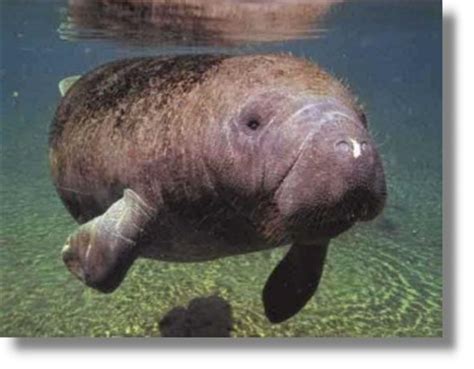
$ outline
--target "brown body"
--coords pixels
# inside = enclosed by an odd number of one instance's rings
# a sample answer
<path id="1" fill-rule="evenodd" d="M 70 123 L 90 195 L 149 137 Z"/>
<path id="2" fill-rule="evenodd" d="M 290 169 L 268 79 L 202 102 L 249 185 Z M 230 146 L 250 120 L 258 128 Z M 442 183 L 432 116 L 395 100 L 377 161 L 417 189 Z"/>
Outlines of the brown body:
<path id="1" fill-rule="evenodd" d="M 232 147 L 215 150 L 219 144 L 208 130 L 210 124 L 216 125 L 216 129 L 239 109 L 239 102 L 244 102 L 259 89 L 265 91 L 271 83 L 296 91 L 339 98 L 353 104 L 345 89 L 334 79 L 309 63 L 286 56 L 252 56 L 236 58 L 208 56 L 175 59 L 144 58 L 117 62 L 98 69 L 82 78 L 64 99 L 53 126 L 51 146 L 51 159 L 55 181 L 61 197 L 72 214 L 81 224 L 101 214 L 122 196 L 125 189 L 130 188 L 142 196 L 151 206 L 164 209 L 151 231 L 161 236 L 151 237 L 152 246 L 142 247 L 141 254 L 167 260 L 186 261 L 203 260 L 283 245 L 282 240 L 289 241 L 288 234 L 279 224 L 280 219 L 268 219 L 266 212 L 274 212 L 265 193 L 260 193 L 261 199 L 254 198 L 250 193 L 247 204 L 235 203 L 235 196 L 241 195 L 243 201 L 246 194 L 231 194 L 231 189 L 221 185 L 212 171 L 221 170 L 207 159 L 214 155 L 242 168 L 241 178 L 235 178 L 236 186 L 240 180 L 256 182 L 262 173 L 244 173 L 252 167 L 247 158 L 223 154 Z M 259 207 L 262 214 L 253 213 L 253 219 L 249 222 L 250 211 L 239 211 L 243 205 Z M 269 229 L 270 235 L 260 234 L 255 228 Z M 284 114 L 291 114 L 293 107 L 289 106 Z M 265 236 L 277 242 L 265 242 Z"/>
<path id="2" fill-rule="evenodd" d="M 84 265 L 90 263 L 93 271 L 117 260 L 110 255 L 120 255 L 120 267 L 108 268 L 126 270 L 137 256 L 173 261 L 190 261 L 205 260 L 280 246 L 291 241 L 300 245 L 298 255 L 289 253 L 290 264 L 306 253 L 307 245 L 321 245 L 313 259 L 318 266 L 313 278 L 318 282 L 329 239 L 346 230 L 357 220 L 369 220 L 381 211 L 385 197 L 385 186 L 380 161 L 366 130 L 365 116 L 347 89 L 335 79 L 311 63 L 285 55 L 262 55 L 237 57 L 197 55 L 168 58 L 142 58 L 119 61 L 98 68 L 76 82 L 61 103 L 52 126 L 50 141 L 50 157 L 54 182 L 65 205 L 79 223 L 86 223 L 68 242 L 65 260 L 71 270 L 88 284 L 105 291 L 115 289 L 125 274 L 115 273 L 114 282 L 103 287 L 88 274 L 84 277 Z M 107 248 L 94 247 L 94 243 L 119 244 Z M 94 250 L 101 250 L 98 256 L 92 257 Z"/>

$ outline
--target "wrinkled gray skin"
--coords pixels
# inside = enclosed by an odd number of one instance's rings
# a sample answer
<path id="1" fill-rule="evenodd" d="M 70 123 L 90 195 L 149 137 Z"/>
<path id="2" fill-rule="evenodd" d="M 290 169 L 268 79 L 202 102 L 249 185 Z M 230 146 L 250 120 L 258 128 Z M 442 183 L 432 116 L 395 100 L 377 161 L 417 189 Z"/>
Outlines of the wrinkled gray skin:
<path id="1" fill-rule="evenodd" d="M 104 292 L 110 292 L 117 288 L 135 259 L 141 257 L 177 262 L 202 261 L 277 247 L 292 242 L 292 248 L 270 276 L 263 291 L 264 311 L 271 322 L 282 322 L 297 313 L 315 292 L 321 276 L 329 240 L 348 229 L 357 221 L 370 220 L 380 213 L 384 205 L 386 192 L 382 165 L 368 130 L 364 114 L 346 87 L 316 66 L 306 61 L 283 55 L 225 56 L 195 56 L 168 58 L 138 58 L 106 64 L 87 74 L 73 85 L 61 102 L 52 125 L 50 140 L 50 158 L 53 179 L 61 199 L 77 221 L 82 224 L 68 239 L 63 251 L 63 258 L 70 271 L 88 285 Z"/>

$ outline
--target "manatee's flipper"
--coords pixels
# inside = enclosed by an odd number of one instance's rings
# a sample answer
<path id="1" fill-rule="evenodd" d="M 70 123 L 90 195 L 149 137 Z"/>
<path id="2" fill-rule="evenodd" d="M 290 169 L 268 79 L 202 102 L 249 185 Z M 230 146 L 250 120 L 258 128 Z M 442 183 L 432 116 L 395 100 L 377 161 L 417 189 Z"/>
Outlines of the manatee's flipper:
<path id="1" fill-rule="evenodd" d="M 276 267 L 271 274 L 266 283 L 263 292 L 263 300 L 266 317 L 273 323 L 279 323 L 284 321 L 291 317 L 304 307 L 308 300 L 312 297 L 316 290 L 320 280 L 329 242 L 330 241 L 309 245 L 294 244 L 281 262 Z"/>
<path id="2" fill-rule="evenodd" d="M 143 230 L 152 218 L 153 210 L 134 191 L 127 189 L 121 199 L 117 201 L 103 214 L 80 226 L 68 239 L 62 253 L 63 260 L 70 271 L 87 285 L 103 292 L 111 292 L 117 288 L 125 277 L 126 273 L 138 255 L 138 242 Z"/>
<path id="3" fill-rule="evenodd" d="M 65 78 L 59 82 L 58 86 L 61 96 L 63 97 L 72 86 L 75 82 L 81 78 L 81 75 L 73 75 L 75 76 L 70 76 Z"/>

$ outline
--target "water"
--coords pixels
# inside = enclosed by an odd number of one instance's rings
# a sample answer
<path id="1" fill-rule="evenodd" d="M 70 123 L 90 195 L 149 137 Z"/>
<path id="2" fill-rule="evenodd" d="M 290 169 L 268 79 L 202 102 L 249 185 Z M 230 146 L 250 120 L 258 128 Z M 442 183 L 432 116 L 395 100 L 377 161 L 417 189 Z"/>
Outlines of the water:
<path id="1" fill-rule="evenodd" d="M 172 32 L 150 43 L 122 42 L 116 36 L 88 30 L 83 37 L 60 24 L 67 21 L 67 3 L 58 1 L 10 1 L 1 2 L 1 161 L 0 198 L 1 202 L 0 233 L 0 335 L 10 336 L 159 336 L 159 320 L 175 306 L 185 306 L 196 297 L 218 295 L 232 305 L 233 336 L 325 336 L 379 337 L 394 336 L 442 336 L 442 226 L 441 19 L 441 2 L 354 1 L 335 4 L 325 16 L 323 23 L 281 42 L 253 42 L 247 33 L 231 42 L 219 42 L 207 33 L 210 41 L 186 40 Z M 358 225 L 332 242 L 325 271 L 318 292 L 300 313 L 285 323 L 272 326 L 265 318 L 261 301 L 261 290 L 269 274 L 284 254 L 285 248 L 233 257 L 205 263 L 181 264 L 142 260 L 136 262 L 121 287 L 114 294 L 104 295 L 85 287 L 68 272 L 59 256 L 65 238 L 77 226 L 61 203 L 51 183 L 47 158 L 47 140 L 48 128 L 59 100 L 57 84 L 64 77 L 85 72 L 107 61 L 134 55 L 201 52 L 205 51 L 238 53 L 287 52 L 313 60 L 348 83 L 366 107 L 372 131 L 384 160 L 389 196 L 384 214 L 371 223 Z"/>

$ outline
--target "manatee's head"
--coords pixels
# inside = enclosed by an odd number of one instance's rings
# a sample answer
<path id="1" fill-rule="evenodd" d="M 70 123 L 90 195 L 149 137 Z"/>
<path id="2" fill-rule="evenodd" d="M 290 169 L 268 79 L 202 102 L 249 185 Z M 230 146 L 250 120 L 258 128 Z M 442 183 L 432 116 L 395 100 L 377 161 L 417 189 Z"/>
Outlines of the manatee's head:
<path id="1" fill-rule="evenodd" d="M 228 197 L 229 203 L 257 223 L 264 223 L 265 232 L 280 232 L 301 243 L 310 243 L 322 238 L 332 238 L 351 227 L 356 221 L 368 221 L 380 213 L 385 203 L 386 188 L 382 164 L 374 142 L 369 133 L 365 115 L 346 87 L 328 75 L 307 64 L 292 62 L 288 70 L 269 72 L 261 69 L 254 75 L 263 81 L 255 88 L 243 86 L 243 92 L 233 100 L 228 98 L 220 105 L 225 112 L 219 120 L 218 130 L 210 134 L 210 154 L 220 186 Z M 301 81 L 292 82 L 302 75 Z"/>
<path id="2" fill-rule="evenodd" d="M 382 164 L 374 142 L 368 132 L 365 114 L 360 110 L 350 106 L 339 99 L 325 96 L 300 102 L 294 113 L 282 126 L 281 136 L 283 141 L 274 146 L 269 145 L 267 155 L 279 158 L 271 164 L 275 167 L 285 166 L 286 172 L 279 176 L 278 183 L 274 188 L 274 200 L 280 213 L 287 223 L 293 238 L 302 243 L 309 243 L 318 238 L 331 238 L 350 228 L 355 222 L 371 220 L 379 214 L 384 206 L 386 195 L 386 187 Z M 284 130 L 291 130 L 291 134 L 285 133 Z"/>

